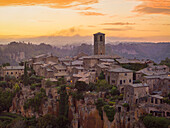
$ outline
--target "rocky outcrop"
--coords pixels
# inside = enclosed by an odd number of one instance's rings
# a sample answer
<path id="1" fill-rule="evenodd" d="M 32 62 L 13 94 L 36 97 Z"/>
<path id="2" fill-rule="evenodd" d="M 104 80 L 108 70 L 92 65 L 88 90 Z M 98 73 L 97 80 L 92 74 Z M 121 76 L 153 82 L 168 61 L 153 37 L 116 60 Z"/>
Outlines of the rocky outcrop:
<path id="1" fill-rule="evenodd" d="M 68 100 L 69 102 L 69 108 L 68 117 L 73 127 L 74 128 L 145 128 L 142 123 L 135 119 L 135 112 L 130 112 L 126 109 L 128 108 L 123 107 L 119 104 L 115 105 L 116 113 L 112 122 L 109 121 L 107 116 L 105 112 L 103 110 L 103 118 L 102 120 L 100 116 L 95 104 L 98 98 L 104 98 L 104 93 L 88 93 L 88 92 L 84 94 L 84 100 L 76 100 L 71 96 L 70 95 Z M 18 113 L 24 116 L 29 117 L 35 116 L 37 117 L 42 116 L 48 113 L 58 116 L 59 110 L 59 105 L 58 98 L 59 100 L 59 95 L 56 88 L 45 88 L 47 97 L 47 99 L 42 103 L 38 112 L 34 112 L 32 108 L 28 108 L 30 109 L 24 110 L 23 105 L 24 107 L 24 102 L 29 98 L 33 98 L 38 90 L 32 91 L 27 87 L 22 87 L 22 88 L 21 92 L 17 94 L 13 100 L 12 105 L 11 109 L 10 107 L 10 112 L 17 113 Z"/>

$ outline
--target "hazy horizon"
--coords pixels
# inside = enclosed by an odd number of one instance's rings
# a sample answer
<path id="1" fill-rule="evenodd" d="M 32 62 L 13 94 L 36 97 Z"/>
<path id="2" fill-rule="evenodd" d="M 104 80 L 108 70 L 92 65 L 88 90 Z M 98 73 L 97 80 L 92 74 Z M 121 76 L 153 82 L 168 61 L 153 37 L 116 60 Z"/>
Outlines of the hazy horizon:
<path id="1" fill-rule="evenodd" d="M 109 38 L 112 38 L 111 41 L 134 41 L 159 42 L 170 41 L 170 23 L 169 25 L 170 17 L 170 0 L 157 1 L 153 0 L 117 0 L 119 1 L 111 0 L 50 0 L 52 1 L 44 0 L 26 0 L 28 1 L 20 0 L 16 0 L 4 1 L 0 0 L 0 14 L 1 18 L 0 23 L 0 43 L 6 43 L 12 40 L 24 41 L 28 41 L 37 43 L 41 40 L 47 41 L 46 43 L 52 44 L 58 40 L 65 40 L 60 37 L 69 38 L 69 42 L 74 43 L 75 40 L 74 37 L 79 38 L 75 35 L 79 35 L 80 41 L 87 38 L 92 38 L 93 34 L 100 31 L 107 34 L 105 35 Z M 63 42 L 67 41 L 60 42 L 66 44 Z M 47 39 L 50 38 L 51 40 Z"/>

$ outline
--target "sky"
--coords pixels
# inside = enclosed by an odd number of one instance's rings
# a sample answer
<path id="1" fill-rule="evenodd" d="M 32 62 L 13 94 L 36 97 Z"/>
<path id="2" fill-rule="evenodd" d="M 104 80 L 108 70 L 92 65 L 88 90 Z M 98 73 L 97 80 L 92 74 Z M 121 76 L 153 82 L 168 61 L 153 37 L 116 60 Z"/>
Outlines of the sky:
<path id="1" fill-rule="evenodd" d="M 34 39 L 42 37 L 75 37 L 77 36 L 82 37 L 86 37 L 91 36 L 95 33 L 100 31 L 106 34 L 106 36 L 117 41 L 125 40 L 128 41 L 152 41 L 156 42 L 163 41 L 170 41 L 170 0 L 0 0 L 0 42 L 11 39 L 21 39 L 23 40 Z"/>

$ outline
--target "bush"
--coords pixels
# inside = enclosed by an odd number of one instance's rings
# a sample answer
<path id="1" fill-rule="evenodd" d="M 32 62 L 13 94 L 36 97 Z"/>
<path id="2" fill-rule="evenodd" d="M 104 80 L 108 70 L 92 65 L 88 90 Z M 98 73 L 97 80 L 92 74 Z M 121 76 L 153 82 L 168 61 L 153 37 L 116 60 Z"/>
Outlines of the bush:
<path id="1" fill-rule="evenodd" d="M 82 81 L 78 81 L 75 83 L 75 87 L 79 92 L 86 91 L 88 85 L 84 82 Z"/>
<path id="2" fill-rule="evenodd" d="M 125 107 L 129 108 L 129 104 L 128 103 L 124 103 L 123 106 L 124 107 Z"/>
<path id="3" fill-rule="evenodd" d="M 7 87 L 7 82 L 5 81 L 0 81 L 0 87 L 5 88 Z"/>
<path id="4" fill-rule="evenodd" d="M 170 124 L 170 120 L 163 117 L 159 117 L 149 116 L 145 116 L 143 120 L 143 122 L 146 127 L 147 128 L 168 128 L 168 127 Z"/>
<path id="5" fill-rule="evenodd" d="M 120 93 L 118 89 L 116 88 L 118 87 L 113 86 L 110 92 L 112 94 L 110 95 L 116 96 L 114 95 L 119 95 Z"/>
<path id="6" fill-rule="evenodd" d="M 34 97 L 27 100 L 24 104 L 24 108 L 25 110 L 29 108 L 30 107 L 31 107 L 35 110 L 34 111 L 38 112 L 36 111 L 39 111 L 39 108 L 43 100 L 45 99 L 46 95 L 45 90 L 42 88 L 41 88 L 39 93 L 37 93 Z"/>
<path id="7" fill-rule="evenodd" d="M 104 110 L 106 114 L 106 116 L 107 116 L 109 121 L 112 122 L 114 120 L 115 110 L 113 106 L 106 105 L 104 106 Z"/>
<path id="8" fill-rule="evenodd" d="M 44 115 L 46 116 L 41 117 L 38 119 L 38 123 L 37 124 L 38 128 L 56 128 L 57 126 L 57 117 L 53 115 L 49 114 Z"/>
<path id="9" fill-rule="evenodd" d="M 105 104 L 102 98 L 99 98 L 95 104 L 96 104 L 96 107 L 99 112 L 100 117 L 101 115 L 101 120 L 103 120 L 103 112 L 102 108 Z"/>

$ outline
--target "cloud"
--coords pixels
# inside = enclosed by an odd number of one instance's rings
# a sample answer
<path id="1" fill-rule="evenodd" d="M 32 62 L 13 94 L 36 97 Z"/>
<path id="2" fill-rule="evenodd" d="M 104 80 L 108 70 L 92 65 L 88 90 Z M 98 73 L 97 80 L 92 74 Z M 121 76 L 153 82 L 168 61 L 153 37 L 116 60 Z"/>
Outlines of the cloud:
<path id="1" fill-rule="evenodd" d="M 79 8 L 75 8 L 75 10 L 94 10 L 94 8 L 92 7 L 77 7 Z"/>
<path id="2" fill-rule="evenodd" d="M 82 15 L 91 16 L 104 16 L 106 14 L 95 12 L 90 12 L 86 11 L 88 12 L 78 12 Z"/>
<path id="3" fill-rule="evenodd" d="M 133 11 L 133 12 L 137 12 L 141 14 L 157 14 L 170 15 L 170 0 L 139 0 L 137 1 L 142 1 L 142 3 L 140 5 L 136 6 L 134 10 Z"/>
<path id="4" fill-rule="evenodd" d="M 122 28 L 105 28 L 102 30 L 113 31 L 124 31 L 133 30 L 133 28 L 131 27 L 126 27 Z"/>
<path id="5" fill-rule="evenodd" d="M 53 8 L 66 8 L 73 7 L 81 5 L 88 5 L 98 3 L 98 0 L 0 0 L 0 6 L 31 6 L 38 5 L 47 6 Z"/>
<path id="6" fill-rule="evenodd" d="M 104 23 L 100 25 L 135 25 L 135 23 L 123 22 L 116 22 L 114 23 Z"/>

